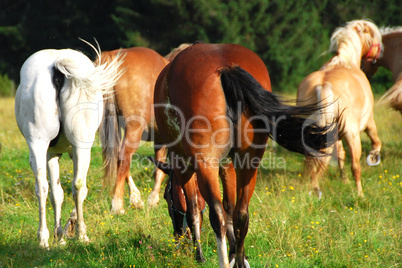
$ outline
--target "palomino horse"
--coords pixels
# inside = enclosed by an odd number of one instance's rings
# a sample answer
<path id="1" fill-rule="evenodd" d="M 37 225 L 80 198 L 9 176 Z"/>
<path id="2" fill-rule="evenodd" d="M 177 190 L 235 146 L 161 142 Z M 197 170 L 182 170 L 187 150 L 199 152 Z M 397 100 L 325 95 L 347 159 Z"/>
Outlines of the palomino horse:
<path id="1" fill-rule="evenodd" d="M 330 49 L 336 51 L 336 55 L 319 70 L 306 77 L 299 86 L 297 94 L 298 104 L 307 104 L 318 102 L 322 105 L 326 105 L 322 114 L 317 116 L 321 124 L 334 120 L 339 120 L 339 130 L 338 135 L 339 139 L 335 145 L 338 156 L 338 162 L 342 177 L 346 179 L 344 168 L 345 153 L 341 138 L 349 145 L 352 162 L 352 172 L 356 183 L 358 196 L 364 196 L 361 184 L 361 176 L 360 159 L 362 151 L 360 137 L 360 132 L 364 130 L 372 140 L 372 149 L 369 154 L 368 163 L 377 164 L 380 160 L 381 142 L 378 137 L 373 115 L 373 104 L 374 100 L 369 81 L 360 69 L 361 58 L 372 59 L 378 58 L 381 48 L 381 36 L 378 29 L 372 22 L 364 20 L 356 20 L 347 23 L 345 27 L 338 28 L 332 35 Z M 305 171 L 307 176 L 311 178 L 312 188 L 321 196 L 319 187 L 318 178 L 328 165 L 330 159 L 331 149 L 323 158 L 321 163 L 312 157 L 307 157 Z M 326 104 L 334 102 L 330 105 Z"/>
<path id="2" fill-rule="evenodd" d="M 125 180 L 128 183 L 130 195 L 130 203 L 137 208 L 142 208 L 144 204 L 141 198 L 140 192 L 136 186 L 130 173 L 130 166 L 132 157 L 140 144 L 141 140 L 150 141 L 154 141 L 156 145 L 155 150 L 156 159 L 160 161 L 164 161 L 166 157 L 166 150 L 158 146 L 158 132 L 154 122 L 153 107 L 152 109 L 155 82 L 160 72 L 166 65 L 169 61 L 153 50 L 141 47 L 136 47 L 121 50 L 125 55 L 124 61 L 120 68 L 126 71 L 120 78 L 114 89 L 114 92 L 107 98 L 105 98 L 105 113 L 103 122 L 101 128 L 101 138 L 103 150 L 105 173 L 105 177 L 110 179 L 116 178 L 111 210 L 114 214 L 124 214 L 123 198 Z M 165 174 L 156 168 L 154 176 L 155 180 L 155 185 L 148 199 L 148 205 L 152 207 L 156 205 L 159 201 L 159 191 Z M 102 53 L 102 63 L 107 63 L 113 61 L 118 54 L 120 50 L 108 51 Z M 175 49 L 168 55 L 168 60 L 173 58 L 191 44 L 182 44 L 180 47 Z M 120 129 L 124 129 L 124 137 L 121 143 L 121 138 Z M 117 119 L 120 116 L 122 120 Z"/>
<path id="3" fill-rule="evenodd" d="M 227 44 L 195 44 L 182 52 L 169 64 L 164 69 L 159 76 L 155 88 L 155 117 L 161 137 L 169 150 L 169 163 L 172 170 L 171 175 L 178 179 L 185 193 L 187 204 L 187 212 L 190 213 L 196 244 L 197 258 L 202 261 L 200 237 L 200 210 L 198 209 L 195 179 L 196 176 L 200 192 L 208 204 L 210 221 L 216 236 L 220 267 L 229 267 L 226 242 L 226 231 L 231 232 L 233 243 L 229 240 L 230 252 L 235 252 L 231 263 L 238 267 L 249 265 L 245 259 L 244 242 L 248 229 L 249 216 L 248 205 L 255 186 L 258 165 L 264 153 L 268 137 L 272 137 L 281 145 L 293 151 L 309 154 L 329 146 L 331 137 L 337 131 L 330 131 L 328 127 L 320 127 L 305 118 L 318 110 L 314 106 L 296 107 L 283 104 L 270 90 L 271 86 L 267 69 L 261 59 L 253 52 L 239 45 Z M 228 158 L 232 159 L 234 172 L 228 172 L 227 180 L 222 181 L 222 185 L 236 181 L 236 193 L 229 196 L 234 199 L 235 207 L 228 216 L 226 205 L 231 203 L 226 194 L 222 205 L 219 183 L 219 169 Z M 232 215 L 233 221 L 226 218 Z"/>
<path id="4" fill-rule="evenodd" d="M 402 112 L 402 27 L 391 28 L 387 27 L 388 28 L 381 28 L 380 32 L 382 35 L 382 41 L 384 46 L 384 50 L 381 54 L 378 59 L 373 60 L 367 59 L 363 59 L 362 64 L 362 69 L 369 78 L 375 74 L 379 66 L 381 66 L 391 71 L 395 83 L 382 97 L 379 102 L 389 104 L 393 108 L 398 111 Z"/>
<path id="5" fill-rule="evenodd" d="M 46 222 L 46 201 L 49 187 L 46 176 L 46 165 L 48 169 L 51 189 L 51 200 L 54 210 L 55 227 L 54 232 L 55 242 L 65 243 L 61 223 L 61 209 L 64 194 L 59 180 L 59 159 L 64 151 L 72 155 L 74 167 L 74 178 L 72 184 L 72 191 L 75 204 L 74 212 L 77 222 L 76 234 L 80 240 L 88 241 L 83 215 L 83 202 L 87 195 L 86 178 L 90 162 L 91 150 L 95 135 L 101 121 L 103 110 L 103 92 L 113 87 L 120 75 L 118 69 L 120 62 L 120 56 L 108 65 L 94 65 L 88 57 L 81 53 L 70 49 L 56 50 L 40 50 L 28 58 L 23 65 L 20 72 L 21 82 L 16 93 L 15 102 L 15 111 L 18 127 L 25 138 L 30 152 L 30 164 L 36 178 L 35 190 L 39 203 L 39 222 L 38 237 L 42 248 L 48 248 L 49 233 Z M 93 47 L 99 56 L 100 52 Z"/>

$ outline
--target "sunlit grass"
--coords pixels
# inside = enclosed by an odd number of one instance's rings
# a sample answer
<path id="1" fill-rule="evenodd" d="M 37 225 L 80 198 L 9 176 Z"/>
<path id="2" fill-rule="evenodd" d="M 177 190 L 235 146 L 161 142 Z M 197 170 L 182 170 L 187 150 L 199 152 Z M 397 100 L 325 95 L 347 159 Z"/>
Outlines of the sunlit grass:
<path id="1" fill-rule="evenodd" d="M 381 165 L 369 168 L 364 162 L 371 145 L 366 135 L 362 133 L 363 154 L 361 162 L 363 187 L 366 198 L 358 200 L 348 161 L 346 167 L 351 183 L 346 185 L 339 180 L 339 172 L 336 166 L 329 167 L 328 174 L 321 182 L 323 198 L 319 199 L 309 193 L 308 180 L 301 176 L 303 157 L 289 152 L 279 147 L 267 149 L 264 160 L 264 166 L 259 169 L 256 190 L 250 204 L 250 224 L 246 242 L 246 253 L 252 267 L 398 267 L 401 263 L 401 239 L 402 142 L 400 138 L 402 133 L 402 118 L 400 114 L 377 106 L 375 117 L 383 147 Z M 185 238 L 180 239 L 180 246 L 172 235 L 172 226 L 162 192 L 160 205 L 152 209 L 137 210 L 128 205 L 128 192 L 125 197 L 126 214 L 122 216 L 110 215 L 110 190 L 102 187 L 101 150 L 98 144 L 93 148 L 91 166 L 88 177 L 88 196 L 84 204 L 86 225 L 90 243 L 86 244 L 70 239 L 65 247 L 53 246 L 48 250 L 39 249 L 36 235 L 39 221 L 33 174 L 29 166 L 27 146 L 15 123 L 13 105 L 13 99 L 0 99 L 0 140 L 2 147 L 0 154 L 0 267 L 218 267 L 215 236 L 209 223 L 207 208 L 204 218 L 202 244 L 207 263 L 196 264 L 192 243 Z M 139 151 L 130 169 L 145 202 L 153 185 L 153 167 L 145 161 L 146 156 L 153 154 L 152 146 L 146 143 Z M 65 194 L 61 223 L 65 224 L 73 207 L 71 188 L 73 173 L 72 161 L 66 155 L 61 158 L 60 177 Z M 49 231 L 53 235 L 53 210 L 48 200 L 47 207 L 47 219 Z"/>

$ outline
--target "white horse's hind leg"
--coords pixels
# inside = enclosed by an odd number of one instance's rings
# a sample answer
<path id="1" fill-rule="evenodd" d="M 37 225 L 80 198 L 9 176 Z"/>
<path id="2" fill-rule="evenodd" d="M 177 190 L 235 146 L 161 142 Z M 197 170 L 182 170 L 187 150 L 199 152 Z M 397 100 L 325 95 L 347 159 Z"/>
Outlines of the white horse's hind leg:
<path id="1" fill-rule="evenodd" d="M 54 243 L 66 244 L 63 238 L 63 228 L 61 224 L 61 209 L 64 197 L 64 192 L 62 188 L 60 183 L 59 172 L 59 162 L 60 154 L 54 154 L 48 153 L 48 171 L 50 180 L 51 190 L 51 200 L 54 211 Z"/>
<path id="2" fill-rule="evenodd" d="M 86 234 L 86 226 L 84 222 L 83 211 L 83 202 L 87 195 L 88 190 L 86 186 L 86 178 L 89 167 L 91 150 L 90 148 L 79 148 L 74 146 L 73 149 L 74 175 L 72 186 L 73 197 L 76 205 L 77 224 L 76 227 L 76 234 L 78 238 L 83 241 L 89 241 L 89 240 Z"/>
<path id="3" fill-rule="evenodd" d="M 48 242 L 49 238 L 49 233 L 46 222 L 46 201 L 48 193 L 49 186 L 46 177 L 46 154 L 47 146 L 44 144 L 36 145 L 36 146 L 29 144 L 30 150 L 30 164 L 36 178 L 35 188 L 35 192 L 38 199 L 39 205 L 39 226 L 37 235 L 39 240 L 39 246 L 43 248 L 48 248 L 49 246 Z"/>

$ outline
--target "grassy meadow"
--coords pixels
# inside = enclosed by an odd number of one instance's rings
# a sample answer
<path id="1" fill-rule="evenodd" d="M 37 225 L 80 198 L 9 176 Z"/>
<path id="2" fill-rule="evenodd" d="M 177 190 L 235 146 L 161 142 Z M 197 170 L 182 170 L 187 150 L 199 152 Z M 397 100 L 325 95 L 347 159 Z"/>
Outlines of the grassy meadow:
<path id="1" fill-rule="evenodd" d="M 364 163 L 371 146 L 366 134 L 362 134 L 363 155 L 361 160 L 363 188 L 366 198 L 358 200 L 354 183 L 344 184 L 339 179 L 339 171 L 335 165 L 330 166 L 326 177 L 321 183 L 324 198 L 320 199 L 309 193 L 308 181 L 301 176 L 303 157 L 277 147 L 268 146 L 262 166 L 259 170 L 256 190 L 251 200 L 249 231 L 245 241 L 246 253 L 251 267 L 401 267 L 402 195 L 402 118 L 400 114 L 385 108 L 375 106 L 375 116 L 380 137 L 383 143 L 381 164 L 371 168 Z M 38 248 L 37 231 L 39 222 L 38 203 L 35 194 L 35 179 L 29 165 L 27 146 L 15 123 L 13 98 L 2 98 L 0 104 L 0 267 L 219 267 L 214 233 L 209 223 L 207 209 L 205 214 L 202 235 L 202 246 L 207 262 L 201 265 L 196 262 L 191 241 L 183 238 L 178 246 L 172 235 L 172 227 L 163 193 L 159 193 L 161 200 L 158 206 L 152 209 L 135 210 L 129 206 L 127 185 L 125 200 L 126 214 L 121 216 L 110 215 L 109 211 L 111 198 L 110 190 L 102 188 L 101 149 L 98 142 L 93 149 L 91 164 L 87 181 L 89 190 L 84 206 L 84 215 L 90 244 L 68 239 L 65 246 L 53 246 L 48 250 Z M 153 185 L 153 167 L 143 159 L 153 154 L 151 144 L 144 144 L 134 157 L 131 172 L 145 202 Z M 60 177 L 65 193 L 61 223 L 65 224 L 74 205 L 71 192 L 72 163 L 66 154 L 61 160 Z M 53 244 L 53 211 L 48 197 L 47 208 L 47 222 Z M 349 162 L 346 166 L 348 177 L 352 179 Z"/>

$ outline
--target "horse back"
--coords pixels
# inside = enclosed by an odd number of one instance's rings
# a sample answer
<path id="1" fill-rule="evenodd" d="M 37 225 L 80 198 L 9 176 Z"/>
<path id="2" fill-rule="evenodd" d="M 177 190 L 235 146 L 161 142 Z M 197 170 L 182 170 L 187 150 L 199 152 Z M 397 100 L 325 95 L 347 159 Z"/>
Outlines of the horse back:
<path id="1" fill-rule="evenodd" d="M 122 49 L 121 51 L 124 55 L 124 61 L 120 68 L 124 69 L 125 73 L 121 77 L 115 87 L 116 104 L 119 111 L 125 118 L 134 115 L 143 117 L 148 123 L 152 117 L 153 111 L 151 108 L 153 101 L 154 88 L 156 80 L 160 72 L 168 62 L 158 53 L 151 49 L 143 47 L 134 47 L 132 48 Z M 117 55 L 120 50 L 114 50 L 112 51 L 107 51 L 102 53 L 102 62 L 109 62 Z"/>

